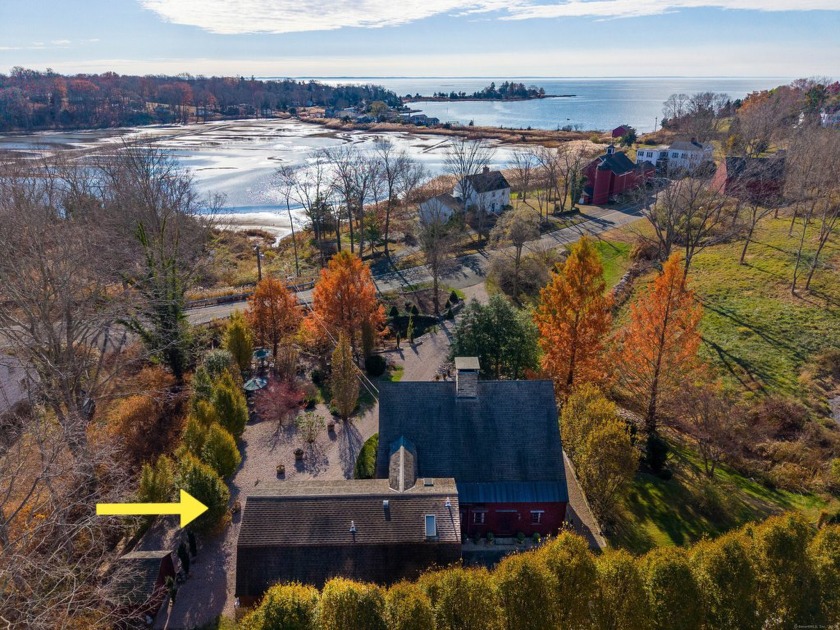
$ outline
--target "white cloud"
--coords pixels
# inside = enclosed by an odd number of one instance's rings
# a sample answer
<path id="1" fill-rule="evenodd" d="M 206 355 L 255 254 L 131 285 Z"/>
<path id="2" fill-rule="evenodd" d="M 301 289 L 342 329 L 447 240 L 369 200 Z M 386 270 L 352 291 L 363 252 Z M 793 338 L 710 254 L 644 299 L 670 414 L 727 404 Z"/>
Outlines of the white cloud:
<path id="1" fill-rule="evenodd" d="M 557 2 L 540 2 L 536 0 L 432 0 L 406 2 L 395 0 L 333 0 L 326 2 L 297 2 L 289 0 L 241 0 L 235 3 L 228 0 L 139 0 L 142 6 L 156 13 L 166 20 L 177 24 L 195 26 L 217 34 L 262 33 L 282 33 L 329 30 L 347 27 L 376 28 L 401 25 L 440 14 L 468 14 L 498 12 L 501 19 L 514 20 L 565 17 L 633 17 L 660 14 L 686 8 L 707 7 L 764 11 L 840 10 L 839 0 L 561 0 Z"/>
<path id="2" fill-rule="evenodd" d="M 72 43 L 71 40 L 65 39 L 60 39 L 58 40 L 53 40 L 52 39 L 51 44 L 58 46 L 66 46 Z"/>

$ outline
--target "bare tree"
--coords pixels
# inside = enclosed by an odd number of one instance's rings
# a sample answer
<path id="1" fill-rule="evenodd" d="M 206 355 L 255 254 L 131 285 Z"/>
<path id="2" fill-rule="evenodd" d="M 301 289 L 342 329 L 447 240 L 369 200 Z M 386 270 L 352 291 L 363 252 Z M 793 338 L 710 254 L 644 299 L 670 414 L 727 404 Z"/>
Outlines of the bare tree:
<path id="1" fill-rule="evenodd" d="M 514 172 L 514 180 L 516 189 L 519 193 L 521 201 L 527 201 L 527 195 L 531 188 L 534 174 L 537 164 L 536 154 L 530 150 L 518 150 L 513 153 L 512 168 Z"/>
<path id="2" fill-rule="evenodd" d="M 454 240 L 453 229 L 454 223 L 441 205 L 434 205 L 422 218 L 419 225 L 418 240 L 427 265 L 432 275 L 433 291 L 433 303 L 436 316 L 440 314 L 439 286 L 440 278 L 448 269 L 452 259 Z"/>
<path id="3" fill-rule="evenodd" d="M 301 206 L 309 221 L 313 230 L 320 257 L 321 266 L 325 266 L 325 261 L 323 247 L 324 231 L 324 224 L 329 212 L 327 201 L 330 190 L 330 181 L 328 177 L 328 163 L 322 154 L 317 153 L 310 155 L 306 165 L 289 172 L 290 195 L 291 199 Z"/>
<path id="4" fill-rule="evenodd" d="M 288 165 L 284 165 L 276 172 L 276 182 L 284 199 L 290 226 L 295 264 L 296 276 L 300 276 L 299 258 L 294 223 L 294 219 L 291 210 L 291 200 L 295 185 L 296 170 L 292 167 Z"/>
<path id="5" fill-rule="evenodd" d="M 705 248 L 720 242 L 728 236 L 730 227 L 725 220 L 726 198 L 710 186 L 707 178 L 685 178 L 670 183 L 658 194 L 656 203 L 643 210 L 643 214 L 653 228 L 661 260 L 667 259 L 675 247 L 682 247 L 684 258 L 684 276 L 687 276 L 694 256 Z"/>
<path id="6" fill-rule="evenodd" d="M 557 147 L 558 159 L 558 173 L 562 186 L 560 193 L 560 211 L 565 211 L 565 205 L 567 197 L 570 199 L 571 207 L 575 207 L 582 193 L 585 178 L 584 169 L 593 156 L 579 143 L 566 142 Z"/>
<path id="7" fill-rule="evenodd" d="M 471 140 L 467 138 L 459 138 L 452 141 L 448 148 L 445 160 L 445 166 L 446 172 L 455 178 L 458 195 L 463 201 L 465 210 L 469 209 L 468 206 L 474 198 L 479 234 L 483 235 L 486 222 L 486 210 L 481 202 L 480 197 L 470 182 L 471 178 L 478 174 L 489 164 L 493 157 L 495 151 L 484 140 Z"/>
<path id="8" fill-rule="evenodd" d="M 504 213 L 491 232 L 491 242 L 495 245 L 509 245 L 513 247 L 514 267 L 513 295 L 514 299 L 518 299 L 519 293 L 519 278 L 523 248 L 527 242 L 539 238 L 539 218 L 530 208 L 522 207 L 520 209 Z"/>

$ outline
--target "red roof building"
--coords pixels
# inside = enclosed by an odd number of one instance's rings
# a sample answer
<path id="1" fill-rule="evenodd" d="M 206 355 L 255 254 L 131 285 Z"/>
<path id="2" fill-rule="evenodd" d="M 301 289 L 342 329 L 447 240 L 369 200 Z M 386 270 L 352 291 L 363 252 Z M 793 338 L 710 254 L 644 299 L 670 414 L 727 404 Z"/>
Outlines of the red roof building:
<path id="1" fill-rule="evenodd" d="M 636 164 L 623 152 L 616 152 L 614 145 L 610 145 L 605 154 L 596 158 L 585 167 L 584 172 L 586 179 L 584 186 L 582 203 L 598 205 L 607 204 L 617 196 L 641 186 L 654 174 L 655 167 L 647 162 Z"/>
<path id="2" fill-rule="evenodd" d="M 625 125 L 621 125 L 612 130 L 611 134 L 612 138 L 620 138 L 627 134 L 631 128 Z"/>

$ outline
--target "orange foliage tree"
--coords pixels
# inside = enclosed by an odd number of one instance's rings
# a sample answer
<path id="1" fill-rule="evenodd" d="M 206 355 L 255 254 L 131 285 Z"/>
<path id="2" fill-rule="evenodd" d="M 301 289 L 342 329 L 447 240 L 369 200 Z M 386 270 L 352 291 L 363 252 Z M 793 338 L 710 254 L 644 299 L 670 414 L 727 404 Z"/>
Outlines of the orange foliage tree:
<path id="1" fill-rule="evenodd" d="M 363 330 L 379 330 L 385 322 L 384 309 L 377 299 L 375 286 L 369 268 L 356 256 L 345 250 L 335 255 L 330 261 L 326 269 L 321 269 L 321 276 L 313 290 L 313 312 L 308 319 L 310 330 L 318 336 L 322 337 L 328 333 L 333 339 L 337 339 L 340 332 L 347 334 L 354 352 L 361 340 Z"/>
<path id="2" fill-rule="evenodd" d="M 644 409 L 646 429 L 650 435 L 656 432 L 658 409 L 663 398 L 672 397 L 698 365 L 697 354 L 701 340 L 698 327 L 702 314 L 702 308 L 684 279 L 681 258 L 675 253 L 664 264 L 662 272 L 654 281 L 652 287 L 631 305 L 629 323 L 624 331 L 620 365 L 623 383 Z"/>
<path id="3" fill-rule="evenodd" d="M 257 284 L 254 294 L 248 300 L 248 305 L 245 315 L 260 345 L 271 347 L 273 356 L 276 362 L 278 347 L 283 340 L 297 331 L 300 325 L 302 317 L 296 296 L 290 292 L 282 282 L 272 277 L 266 277 Z"/>
<path id="4" fill-rule="evenodd" d="M 539 332 L 539 343 L 543 352 L 542 367 L 554 380 L 557 393 L 564 397 L 580 382 L 603 382 L 608 376 L 604 358 L 605 340 L 611 325 L 610 308 L 612 304 L 612 298 L 606 295 L 603 269 L 597 252 L 589 239 L 583 238 L 574 245 L 568 258 L 560 271 L 553 275 L 551 282 L 541 290 L 540 302 L 534 316 Z"/>

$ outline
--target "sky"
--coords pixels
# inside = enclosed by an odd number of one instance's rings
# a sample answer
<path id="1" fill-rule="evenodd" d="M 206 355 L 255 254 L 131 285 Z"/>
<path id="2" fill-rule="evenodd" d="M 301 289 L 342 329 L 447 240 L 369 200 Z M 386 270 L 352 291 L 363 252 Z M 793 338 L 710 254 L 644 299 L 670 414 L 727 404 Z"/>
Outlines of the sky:
<path id="1" fill-rule="evenodd" d="M 0 74 L 16 66 L 67 73 L 178 74 L 313 77 L 459 76 L 492 77 L 732 76 L 737 77 L 825 76 L 837 78 L 840 73 L 840 0 L 517 0 L 142 0 L 0 0 Z"/>

